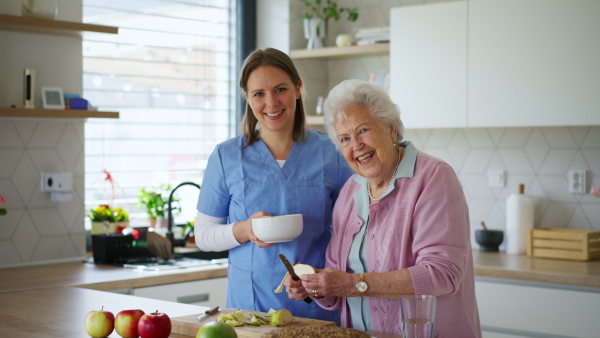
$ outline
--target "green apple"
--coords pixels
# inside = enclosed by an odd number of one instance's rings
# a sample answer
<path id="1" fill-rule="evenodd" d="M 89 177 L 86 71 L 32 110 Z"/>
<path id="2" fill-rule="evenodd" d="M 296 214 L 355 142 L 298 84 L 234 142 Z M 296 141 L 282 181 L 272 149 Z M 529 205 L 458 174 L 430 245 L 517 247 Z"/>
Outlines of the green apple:
<path id="1" fill-rule="evenodd" d="M 219 321 L 212 321 L 202 326 L 198 331 L 195 338 L 237 338 L 237 333 L 233 327 L 223 322 Z"/>
<path id="2" fill-rule="evenodd" d="M 115 318 L 112 312 L 104 311 L 103 307 L 98 311 L 90 311 L 86 316 L 84 322 L 84 327 L 86 331 L 91 337 L 96 338 L 102 338 L 107 337 L 113 332 L 114 326 L 114 322 Z"/>
<path id="3" fill-rule="evenodd" d="M 115 330 L 121 337 L 126 338 L 135 338 L 139 337 L 138 328 L 138 323 L 140 318 L 145 314 L 143 310 L 137 309 L 131 310 L 125 310 L 121 311 L 117 314 L 115 318 L 114 325 Z"/>

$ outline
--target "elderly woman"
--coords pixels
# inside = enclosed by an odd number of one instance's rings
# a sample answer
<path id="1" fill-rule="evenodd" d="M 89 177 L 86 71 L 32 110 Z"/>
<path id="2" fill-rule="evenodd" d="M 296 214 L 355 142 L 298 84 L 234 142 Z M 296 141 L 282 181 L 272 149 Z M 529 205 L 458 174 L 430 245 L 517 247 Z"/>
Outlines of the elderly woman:
<path id="1" fill-rule="evenodd" d="M 332 89 L 325 103 L 325 125 L 331 139 L 357 174 L 348 179 L 334 207 L 332 238 L 326 253 L 326 267 L 313 275 L 301 275 L 301 282 L 286 281 L 289 297 L 298 301 L 310 294 L 320 306 L 329 310 L 342 309 L 342 325 L 362 330 L 401 335 L 400 296 L 411 294 L 430 294 L 438 297 L 435 336 L 460 337 L 482 337 L 475 294 L 473 262 L 470 240 L 468 207 L 457 175 L 447 163 L 417 150 L 411 142 L 403 140 L 403 127 L 397 107 L 381 87 L 360 80 L 346 80 Z"/>

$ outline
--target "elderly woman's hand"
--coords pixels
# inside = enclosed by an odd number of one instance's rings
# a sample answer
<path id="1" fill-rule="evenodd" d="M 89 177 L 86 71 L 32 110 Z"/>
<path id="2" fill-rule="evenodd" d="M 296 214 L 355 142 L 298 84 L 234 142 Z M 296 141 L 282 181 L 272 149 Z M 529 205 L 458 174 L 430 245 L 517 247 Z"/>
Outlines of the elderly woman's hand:
<path id="1" fill-rule="evenodd" d="M 309 295 L 307 291 L 304 287 L 301 280 L 295 281 L 288 275 L 284 283 L 285 288 L 289 298 L 293 300 L 300 301 L 304 300 Z"/>
<path id="2" fill-rule="evenodd" d="M 342 271 L 330 268 L 326 268 L 321 270 L 317 269 L 315 274 L 307 274 L 300 276 L 303 287 L 306 289 L 311 296 L 329 296 L 344 297 L 353 296 L 353 293 L 356 293 L 355 283 L 353 275 Z"/>
<path id="3" fill-rule="evenodd" d="M 249 241 L 253 242 L 256 245 L 261 248 L 266 248 L 275 244 L 273 243 L 267 243 L 262 241 L 254 235 L 252 228 L 252 219 L 271 215 L 264 211 L 260 211 L 254 213 L 250 218 L 244 221 L 234 223 L 234 235 L 237 241 L 241 244 L 243 244 Z"/>

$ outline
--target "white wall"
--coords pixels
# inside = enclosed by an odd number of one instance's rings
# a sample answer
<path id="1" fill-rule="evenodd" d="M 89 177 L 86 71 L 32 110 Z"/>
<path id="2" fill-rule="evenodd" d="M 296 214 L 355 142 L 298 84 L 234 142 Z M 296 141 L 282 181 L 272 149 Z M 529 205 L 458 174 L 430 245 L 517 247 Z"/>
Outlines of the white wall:
<path id="1" fill-rule="evenodd" d="M 268 47 L 278 49 L 288 54 L 290 49 L 289 30 L 289 0 L 257 0 L 257 48 L 263 49 Z"/>
<path id="2" fill-rule="evenodd" d="M 0 217 L 0 267 L 44 262 L 80 259 L 86 255 L 84 222 L 84 120 L 77 120 L 0 118 L 0 193 L 5 197 L 8 214 Z M 41 108 L 40 90 L 41 86 L 58 86 L 63 88 L 64 92 L 82 94 L 82 38 L 4 30 L 0 30 L 0 107 L 7 107 L 13 104 L 21 108 L 23 104 L 23 68 L 33 68 L 36 72 L 35 88 L 37 100 L 35 106 Z M 74 177 L 74 195 L 72 201 L 59 203 L 50 201 L 48 193 L 42 193 L 40 189 L 41 172 L 71 171 Z M 58 20 L 81 22 L 82 14 L 82 0 L 58 0 Z M 20 0 L 1 0 L 0 14 L 20 15 Z"/>

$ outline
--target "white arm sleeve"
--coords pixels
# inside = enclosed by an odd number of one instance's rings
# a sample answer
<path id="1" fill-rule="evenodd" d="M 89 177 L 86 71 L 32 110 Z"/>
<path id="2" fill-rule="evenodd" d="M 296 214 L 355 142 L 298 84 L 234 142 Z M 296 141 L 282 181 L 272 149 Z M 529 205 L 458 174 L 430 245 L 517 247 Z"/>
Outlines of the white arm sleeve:
<path id="1" fill-rule="evenodd" d="M 233 233 L 233 224 L 226 224 L 226 217 L 214 217 L 198 212 L 194 229 L 194 232 L 196 244 L 202 251 L 223 251 L 231 249 L 241 245 L 236 239 Z"/>

